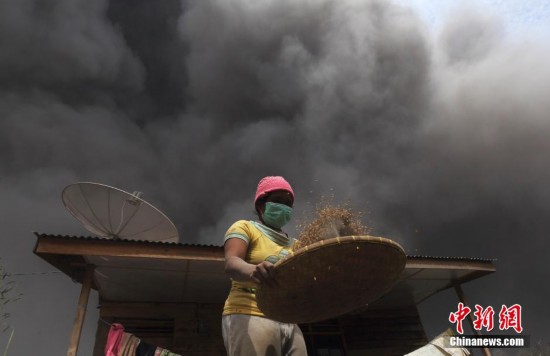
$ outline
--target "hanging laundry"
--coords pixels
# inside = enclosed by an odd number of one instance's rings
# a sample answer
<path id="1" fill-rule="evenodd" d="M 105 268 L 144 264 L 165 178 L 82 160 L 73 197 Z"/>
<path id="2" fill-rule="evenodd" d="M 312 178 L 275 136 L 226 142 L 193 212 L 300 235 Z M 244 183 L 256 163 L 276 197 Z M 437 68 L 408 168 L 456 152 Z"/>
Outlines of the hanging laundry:
<path id="1" fill-rule="evenodd" d="M 119 352 L 117 356 L 135 356 L 136 352 L 137 346 L 140 342 L 140 339 L 135 336 L 134 335 L 129 333 L 125 333 L 126 338 L 123 338 L 122 344 L 119 350 Z"/>
<path id="2" fill-rule="evenodd" d="M 157 346 L 151 345 L 145 342 L 141 341 L 137 347 L 135 356 L 155 356 L 155 351 L 157 350 Z"/>
<path id="3" fill-rule="evenodd" d="M 156 352 L 155 350 L 155 356 L 181 356 L 181 355 L 173 353 L 165 349 L 160 348 L 157 348 Z"/>
<path id="4" fill-rule="evenodd" d="M 125 332 L 123 325 L 116 323 L 112 324 L 108 334 L 105 350 L 105 356 L 182 356 L 161 347 L 151 345 L 141 341 L 138 337 L 130 333 Z"/>
<path id="5" fill-rule="evenodd" d="M 108 335 L 105 350 L 105 356 L 118 356 L 118 352 L 124 335 L 124 328 L 121 324 L 115 323 L 111 325 Z"/>

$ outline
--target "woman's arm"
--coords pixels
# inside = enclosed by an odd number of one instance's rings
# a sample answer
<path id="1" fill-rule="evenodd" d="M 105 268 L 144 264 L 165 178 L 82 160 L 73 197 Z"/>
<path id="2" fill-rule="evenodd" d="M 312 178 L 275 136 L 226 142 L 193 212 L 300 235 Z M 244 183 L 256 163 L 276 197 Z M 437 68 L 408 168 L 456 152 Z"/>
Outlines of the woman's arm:
<path id="1" fill-rule="evenodd" d="M 274 273 L 274 267 L 272 263 L 264 261 L 257 265 L 252 264 L 245 262 L 245 257 L 247 252 L 248 246 L 244 241 L 238 238 L 230 238 L 224 243 L 225 259 L 225 272 L 233 280 L 246 282 L 251 281 L 258 284 L 266 283 L 271 286 L 275 286 Z"/>

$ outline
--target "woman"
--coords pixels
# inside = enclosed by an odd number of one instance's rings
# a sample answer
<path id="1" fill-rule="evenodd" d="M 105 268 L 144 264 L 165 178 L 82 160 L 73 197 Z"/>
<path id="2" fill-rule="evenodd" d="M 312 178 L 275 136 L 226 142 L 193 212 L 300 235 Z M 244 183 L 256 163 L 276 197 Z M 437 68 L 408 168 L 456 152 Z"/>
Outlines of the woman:
<path id="1" fill-rule="evenodd" d="M 255 199 L 255 208 L 259 221 L 238 220 L 226 232 L 224 246 L 226 264 L 225 269 L 232 282 L 231 290 L 225 304 L 222 319 L 222 329 L 225 346 L 229 356 L 256 355 L 290 356 L 307 355 L 305 343 L 302 333 L 297 325 L 282 323 L 266 318 L 257 306 L 255 294 L 256 286 L 260 284 L 276 286 L 273 263 L 292 252 L 296 240 L 289 237 L 281 228 L 291 220 L 294 194 L 290 184 L 281 176 L 268 176 L 259 181 Z"/>

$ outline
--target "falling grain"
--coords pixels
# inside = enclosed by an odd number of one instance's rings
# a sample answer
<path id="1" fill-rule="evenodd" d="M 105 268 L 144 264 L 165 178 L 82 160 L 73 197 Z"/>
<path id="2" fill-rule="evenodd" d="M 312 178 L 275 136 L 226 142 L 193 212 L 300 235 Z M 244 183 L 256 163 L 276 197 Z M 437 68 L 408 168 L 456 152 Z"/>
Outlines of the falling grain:
<path id="1" fill-rule="evenodd" d="M 370 229 L 362 223 L 361 219 L 362 213 L 357 212 L 347 205 L 334 205 L 324 202 L 316 208 L 314 218 L 310 221 L 299 225 L 301 231 L 299 235 L 299 242 L 297 248 L 300 248 L 309 245 L 318 241 L 340 236 L 367 235 Z"/>

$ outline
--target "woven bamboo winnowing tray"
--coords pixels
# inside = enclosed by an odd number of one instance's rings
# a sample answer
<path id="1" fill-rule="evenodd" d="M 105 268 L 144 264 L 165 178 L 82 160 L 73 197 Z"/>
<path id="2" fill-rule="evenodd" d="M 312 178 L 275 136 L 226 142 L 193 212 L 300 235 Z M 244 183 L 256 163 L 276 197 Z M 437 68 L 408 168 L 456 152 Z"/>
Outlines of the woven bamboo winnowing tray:
<path id="1" fill-rule="evenodd" d="M 266 317 L 285 323 L 304 323 L 324 320 L 339 316 L 373 302 L 389 291 L 398 279 L 406 263 L 406 256 L 400 245 L 391 240 L 379 237 L 367 236 L 345 236 L 320 241 L 295 251 L 293 255 L 281 260 L 275 264 L 277 287 L 261 285 L 257 288 L 256 297 L 259 307 Z"/>

